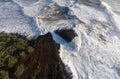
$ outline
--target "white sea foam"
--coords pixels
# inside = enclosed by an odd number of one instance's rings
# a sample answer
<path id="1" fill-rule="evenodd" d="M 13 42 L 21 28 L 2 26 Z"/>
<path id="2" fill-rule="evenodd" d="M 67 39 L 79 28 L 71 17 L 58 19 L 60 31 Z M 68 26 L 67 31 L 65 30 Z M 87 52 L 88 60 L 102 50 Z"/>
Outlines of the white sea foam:
<path id="1" fill-rule="evenodd" d="M 32 0 L 28 1 L 20 0 L 10 0 L 12 1 L 6 0 L 7 1 L 2 0 L 1 2 L 0 0 L 0 32 L 4 31 L 10 33 L 19 33 L 28 37 L 28 38 L 37 37 L 38 35 L 45 34 L 48 32 L 51 32 L 53 37 L 55 41 L 61 45 L 60 52 L 60 56 L 65 64 L 65 65 L 69 66 L 71 71 L 73 75 L 73 79 L 120 79 L 120 34 L 119 36 L 120 30 L 120 16 L 113 12 L 113 11 L 110 6 L 106 5 L 108 4 L 102 1 L 101 5 L 97 6 L 91 3 L 93 5 L 81 3 L 76 2 L 79 0 Z M 70 9 L 69 14 L 70 18 L 72 15 L 72 19 L 58 19 L 54 21 L 46 21 L 42 19 L 39 18 L 40 15 L 44 15 L 42 13 L 46 10 L 46 6 L 50 5 L 55 3 L 60 6 L 68 7 Z M 67 42 L 59 36 L 54 33 L 54 31 L 58 29 L 62 29 L 63 28 L 73 28 L 78 35 L 78 36 L 73 39 L 70 43 Z"/>

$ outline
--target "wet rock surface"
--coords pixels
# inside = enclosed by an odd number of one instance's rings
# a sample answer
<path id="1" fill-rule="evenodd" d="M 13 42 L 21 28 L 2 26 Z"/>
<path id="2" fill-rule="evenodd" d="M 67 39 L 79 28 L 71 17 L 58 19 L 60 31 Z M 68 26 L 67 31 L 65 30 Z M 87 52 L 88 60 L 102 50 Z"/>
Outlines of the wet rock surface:
<path id="1" fill-rule="evenodd" d="M 41 15 L 37 18 L 48 21 L 52 20 L 52 21 L 60 19 L 68 19 L 71 17 L 68 15 L 69 9 L 68 7 L 62 7 L 56 4 L 53 4 L 46 6 L 44 12 L 43 11 L 42 15 Z"/>
<path id="2" fill-rule="evenodd" d="M 59 29 L 55 31 L 55 33 L 62 37 L 62 38 L 68 42 L 71 42 L 74 38 L 74 37 L 78 36 L 77 35 L 73 29 L 63 29 L 59 30 Z"/>
<path id="3" fill-rule="evenodd" d="M 32 43 L 29 45 L 32 45 L 34 49 L 34 51 L 29 54 L 27 54 L 27 55 L 23 57 L 13 65 L 11 67 L 7 68 L 0 68 L 0 79 L 72 79 L 72 78 L 71 74 L 66 71 L 65 66 L 62 62 L 59 56 L 59 51 L 58 53 L 59 45 L 60 44 L 56 44 L 54 40 L 53 41 L 52 36 L 49 32 L 48 34 L 41 36 L 34 40 L 30 41 Z"/>

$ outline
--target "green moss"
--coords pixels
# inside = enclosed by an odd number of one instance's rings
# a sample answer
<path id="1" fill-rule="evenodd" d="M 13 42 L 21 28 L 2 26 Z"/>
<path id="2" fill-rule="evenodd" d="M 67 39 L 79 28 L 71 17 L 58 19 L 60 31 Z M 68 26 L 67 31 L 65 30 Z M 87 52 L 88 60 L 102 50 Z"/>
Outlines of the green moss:
<path id="1" fill-rule="evenodd" d="M 25 56 L 25 52 L 23 51 L 21 51 L 20 53 L 20 57 L 21 55 L 22 57 Z"/>
<path id="2" fill-rule="evenodd" d="M 7 65 L 8 67 L 12 67 L 17 61 L 17 58 L 13 57 L 14 56 L 9 56 L 8 60 L 7 61 Z"/>
<path id="3" fill-rule="evenodd" d="M 34 47 L 28 46 L 26 50 L 28 52 L 33 52 L 34 49 L 32 48 Z"/>
<path id="4" fill-rule="evenodd" d="M 6 71 L 0 71 L 0 79 L 9 79 L 9 73 Z"/>
<path id="5" fill-rule="evenodd" d="M 14 74 L 18 77 L 20 77 L 24 71 L 24 65 L 22 63 L 21 65 L 17 67 Z"/>
<path id="6" fill-rule="evenodd" d="M 17 62 L 18 58 L 20 58 L 24 56 L 25 56 L 25 54 L 33 51 L 33 47 L 30 46 L 28 40 L 25 38 L 24 37 L 13 34 L 0 33 L 0 67 L 6 66 L 4 67 L 9 67 L 13 66 L 13 64 Z"/>
<path id="7" fill-rule="evenodd" d="M 0 51 L 0 67 L 2 67 L 6 65 L 5 62 L 5 60 L 10 56 L 5 53 L 7 52 Z"/>
<path id="8" fill-rule="evenodd" d="M 26 55 L 30 53 L 28 52 L 33 52 L 34 49 L 33 48 L 31 45 L 29 45 L 30 42 L 25 38 L 21 36 L 13 34 L 1 33 L 0 34 L 0 68 L 3 67 L 7 68 L 11 68 L 15 65 L 14 64 L 18 62 L 19 58 L 21 58 Z M 24 71 L 24 64 L 20 64 L 20 65 L 11 70 L 5 71 L 0 71 L 0 79 L 9 79 L 9 75 L 10 76 L 16 75 L 16 77 L 20 77 L 20 76 Z"/>

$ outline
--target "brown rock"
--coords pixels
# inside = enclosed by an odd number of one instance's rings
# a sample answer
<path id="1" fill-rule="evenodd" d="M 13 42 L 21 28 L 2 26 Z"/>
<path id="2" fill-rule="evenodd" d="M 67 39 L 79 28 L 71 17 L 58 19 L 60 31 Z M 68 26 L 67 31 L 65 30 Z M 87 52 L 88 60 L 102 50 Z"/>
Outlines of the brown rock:
<path id="1" fill-rule="evenodd" d="M 71 73 L 68 73 L 65 68 L 65 66 L 62 62 L 59 56 L 58 47 L 59 49 L 59 44 L 56 44 L 52 37 L 53 36 L 49 33 L 47 34 L 39 37 L 35 40 L 34 41 L 31 45 L 33 45 L 34 49 L 34 51 L 22 58 L 14 65 L 12 66 L 14 67 L 9 68 L 5 68 L 0 71 L 8 71 L 9 73 L 9 78 L 12 79 L 72 79 Z M 22 70 L 22 74 L 17 76 L 15 75 L 17 74 L 14 74 L 14 70 L 17 68 L 20 71 L 16 72 L 16 73 L 21 72 Z M 24 68 L 24 72 L 23 70 L 20 66 L 22 65 Z M 20 70 L 21 68 L 21 71 Z"/>

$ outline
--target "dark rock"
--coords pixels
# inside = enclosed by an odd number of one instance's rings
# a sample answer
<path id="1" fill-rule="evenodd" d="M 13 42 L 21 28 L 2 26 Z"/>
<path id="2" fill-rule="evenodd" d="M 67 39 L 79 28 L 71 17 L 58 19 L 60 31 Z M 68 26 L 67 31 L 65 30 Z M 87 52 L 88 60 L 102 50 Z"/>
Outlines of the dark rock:
<path id="1" fill-rule="evenodd" d="M 52 37 L 50 33 L 49 33 L 45 35 L 43 36 L 42 36 L 36 40 L 36 44 L 35 48 L 36 46 L 36 50 L 35 52 L 39 54 L 38 56 L 40 57 L 38 58 L 40 63 L 41 63 L 41 71 L 37 77 L 41 79 L 71 79 L 71 78 L 70 74 L 67 73 L 65 69 L 65 67 L 61 60 L 59 56 L 58 47 L 57 49 L 58 45 L 59 44 L 56 44 Z"/>
<path id="2" fill-rule="evenodd" d="M 68 42 L 71 42 L 74 38 L 74 37 L 78 36 L 77 35 L 73 29 L 65 29 L 61 30 L 56 30 L 55 33 L 62 37 L 62 38 Z"/>
<path id="3" fill-rule="evenodd" d="M 35 42 L 35 50 L 32 56 L 27 63 L 27 69 L 23 74 L 21 77 L 21 79 L 29 79 L 33 78 L 38 79 L 70 79 L 72 78 L 70 74 L 68 74 L 63 63 L 62 62 L 59 56 L 58 47 L 58 43 L 57 45 L 53 39 L 52 40 L 52 36 L 49 32 L 48 34 L 38 37 Z"/>
<path id="4" fill-rule="evenodd" d="M 32 40 L 33 41 L 31 45 L 33 45 L 34 49 L 31 53 L 27 54 L 19 60 L 14 64 L 8 68 L 4 67 L 0 68 L 0 73 L 0 79 L 72 79 L 71 73 L 68 73 L 66 70 L 65 66 L 61 60 L 60 56 L 59 58 L 59 53 L 58 49 L 60 48 L 60 45 L 55 43 L 55 41 L 53 39 L 51 34 L 49 33 L 45 35 L 43 35 L 34 40 Z M 2 77 L 4 77 L 4 75 L 7 77 L 3 78 L 1 78 Z M 0 56 L 1 58 L 1 53 Z M 30 40 L 30 44 L 31 42 Z"/>

